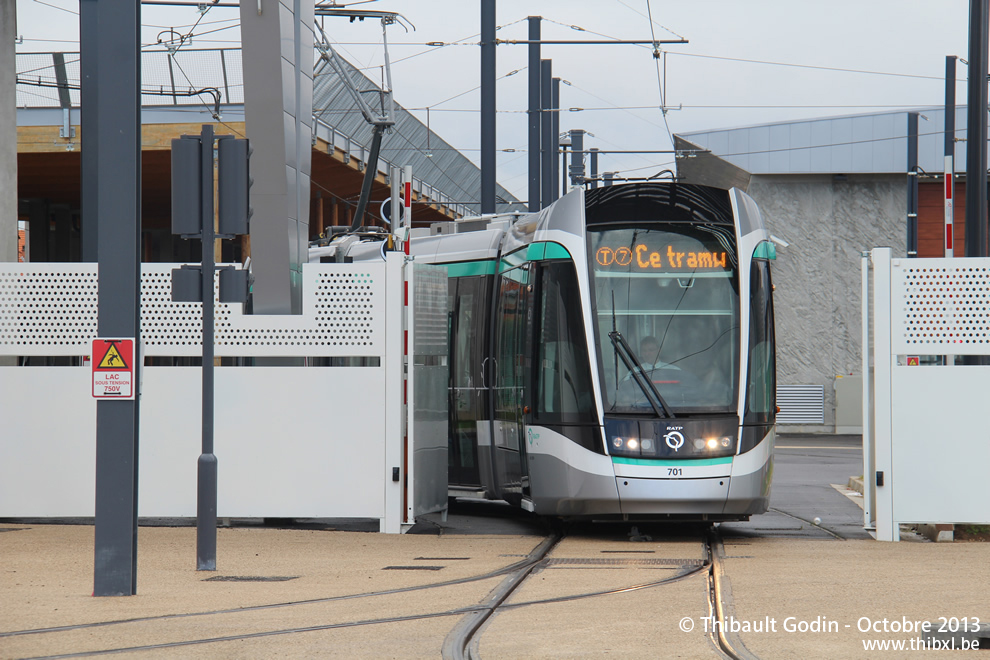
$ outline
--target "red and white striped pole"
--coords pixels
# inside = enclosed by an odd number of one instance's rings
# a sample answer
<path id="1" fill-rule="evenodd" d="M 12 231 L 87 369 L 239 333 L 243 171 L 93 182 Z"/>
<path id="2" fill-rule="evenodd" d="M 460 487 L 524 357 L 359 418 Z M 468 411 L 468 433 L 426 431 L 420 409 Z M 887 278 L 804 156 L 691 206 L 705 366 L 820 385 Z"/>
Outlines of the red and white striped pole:
<path id="1" fill-rule="evenodd" d="M 404 230 L 404 244 L 405 252 L 408 256 L 410 252 L 411 215 L 412 195 L 412 167 L 408 165 L 403 167 L 403 193 L 404 213 L 402 222 Z"/>
<path id="2" fill-rule="evenodd" d="M 944 255 L 947 259 L 953 257 L 953 236 L 954 202 L 953 198 L 954 192 L 954 167 L 952 155 L 946 155 L 944 161 Z"/>
<path id="3" fill-rule="evenodd" d="M 412 323 L 411 311 L 410 306 L 408 269 L 411 265 L 408 258 L 402 268 L 403 276 L 404 310 L 405 323 L 403 349 L 404 355 L 403 400 L 405 425 L 403 443 L 403 474 L 408 476 L 409 462 L 409 426 L 411 422 L 409 413 L 408 390 L 408 380 L 411 369 L 409 357 L 409 328 Z M 410 255 L 411 229 L 412 175 L 412 167 L 407 165 L 402 168 L 403 194 L 403 209 L 398 233 L 401 237 L 405 255 Z M 409 514 L 410 509 L 408 477 L 404 488 L 403 509 L 403 522 L 411 522 Z"/>

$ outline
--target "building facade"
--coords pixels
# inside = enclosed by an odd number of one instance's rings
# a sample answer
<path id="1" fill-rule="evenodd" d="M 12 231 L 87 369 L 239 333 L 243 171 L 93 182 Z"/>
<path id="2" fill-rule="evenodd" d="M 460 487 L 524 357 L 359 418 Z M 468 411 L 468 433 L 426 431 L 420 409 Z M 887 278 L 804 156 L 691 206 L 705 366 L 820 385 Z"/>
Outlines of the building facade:
<path id="1" fill-rule="evenodd" d="M 712 153 L 679 159 L 679 176 L 688 181 L 744 187 L 760 206 L 767 229 L 788 245 L 779 244 L 774 271 L 780 422 L 785 430 L 813 432 L 859 432 L 861 428 L 861 272 L 863 252 L 876 247 L 891 247 L 895 257 L 907 257 L 909 172 L 908 161 L 908 113 L 919 114 L 917 138 L 919 199 L 917 257 L 943 257 L 944 112 L 941 107 L 911 110 L 788 122 L 677 135 L 679 149 L 702 148 Z M 956 109 L 955 191 L 955 256 L 963 255 L 966 130 L 965 106 Z"/>

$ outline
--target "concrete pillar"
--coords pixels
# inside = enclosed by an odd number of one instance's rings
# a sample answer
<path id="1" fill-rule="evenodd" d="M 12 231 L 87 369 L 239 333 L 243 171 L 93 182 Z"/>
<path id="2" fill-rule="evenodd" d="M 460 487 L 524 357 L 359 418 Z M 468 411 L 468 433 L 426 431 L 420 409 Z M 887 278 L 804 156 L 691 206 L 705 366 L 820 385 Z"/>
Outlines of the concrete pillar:
<path id="1" fill-rule="evenodd" d="M 245 73 L 245 112 L 246 132 L 253 149 L 251 161 L 252 177 L 251 203 L 254 211 L 251 223 L 251 243 L 254 278 L 254 314 L 284 314 L 301 312 L 302 264 L 308 260 L 313 83 L 314 5 L 310 0 L 261 0 L 240 4 L 243 69 Z"/>
<path id="2" fill-rule="evenodd" d="M 0 262 L 14 262 L 17 258 L 17 140 L 15 83 L 16 73 L 15 41 L 16 35 L 16 9 L 15 0 L 0 0 L 0 90 L 5 90 L 0 96 Z"/>

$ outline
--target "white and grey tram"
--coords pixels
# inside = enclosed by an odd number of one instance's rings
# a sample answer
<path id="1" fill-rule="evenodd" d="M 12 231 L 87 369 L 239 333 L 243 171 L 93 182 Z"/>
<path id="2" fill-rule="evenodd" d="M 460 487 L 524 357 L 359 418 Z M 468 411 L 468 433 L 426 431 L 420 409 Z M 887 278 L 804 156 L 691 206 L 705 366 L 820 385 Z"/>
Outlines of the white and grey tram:
<path id="1" fill-rule="evenodd" d="M 768 510 L 775 435 L 775 348 L 770 261 L 776 255 L 756 205 L 744 192 L 668 182 L 651 182 L 573 191 L 539 213 L 491 217 L 451 223 L 451 233 L 414 238 L 410 247 L 417 261 L 447 266 L 450 316 L 448 477 L 452 494 L 472 494 L 505 501 L 542 515 L 602 519 L 739 520 Z M 354 241 L 353 260 L 379 252 Z"/>

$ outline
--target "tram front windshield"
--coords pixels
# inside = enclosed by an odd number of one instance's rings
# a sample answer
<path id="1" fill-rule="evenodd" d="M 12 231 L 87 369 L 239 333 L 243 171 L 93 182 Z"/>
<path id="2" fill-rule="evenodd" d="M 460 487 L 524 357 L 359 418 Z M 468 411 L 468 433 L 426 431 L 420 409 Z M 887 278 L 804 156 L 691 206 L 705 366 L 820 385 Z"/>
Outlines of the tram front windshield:
<path id="1" fill-rule="evenodd" d="M 738 389 L 739 349 L 739 298 L 735 238 L 731 227 L 679 224 L 655 224 L 636 227 L 593 229 L 588 231 L 590 264 L 595 307 L 597 352 L 606 413 L 655 413 L 648 390 L 648 379 L 674 415 L 735 412 Z M 645 378 L 637 378 L 626 363 L 636 360 Z M 626 352 L 619 342 L 632 350 Z"/>

